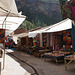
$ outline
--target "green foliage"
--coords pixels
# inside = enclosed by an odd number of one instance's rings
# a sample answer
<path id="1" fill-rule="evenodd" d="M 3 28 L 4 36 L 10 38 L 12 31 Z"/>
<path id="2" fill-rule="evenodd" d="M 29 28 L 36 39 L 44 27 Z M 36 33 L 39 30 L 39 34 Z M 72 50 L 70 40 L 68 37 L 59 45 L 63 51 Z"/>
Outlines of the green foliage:
<path id="1" fill-rule="evenodd" d="M 30 30 L 36 28 L 40 26 L 43 27 L 51 25 L 56 23 L 60 21 L 61 20 L 61 16 L 59 8 L 59 2 L 58 4 L 59 0 L 28 0 L 20 1 L 22 0 L 17 0 L 18 10 L 24 12 L 22 14 L 26 16 L 27 16 L 26 20 L 24 21 L 20 27 L 20 28 L 24 28 L 28 30 Z"/>
<path id="2" fill-rule="evenodd" d="M 38 24 L 40 24 L 39 20 L 36 24 L 36 26 L 34 22 L 30 23 L 32 22 L 25 20 L 19 28 L 24 28 L 28 30 L 29 30 L 39 27 L 40 25 Z M 48 25 L 45 24 L 43 22 L 41 26 L 44 27 Z"/>
<path id="3" fill-rule="evenodd" d="M 19 28 L 24 28 L 28 30 L 33 29 L 34 28 L 34 24 L 33 24 L 30 22 L 26 20 L 25 20 Z"/>

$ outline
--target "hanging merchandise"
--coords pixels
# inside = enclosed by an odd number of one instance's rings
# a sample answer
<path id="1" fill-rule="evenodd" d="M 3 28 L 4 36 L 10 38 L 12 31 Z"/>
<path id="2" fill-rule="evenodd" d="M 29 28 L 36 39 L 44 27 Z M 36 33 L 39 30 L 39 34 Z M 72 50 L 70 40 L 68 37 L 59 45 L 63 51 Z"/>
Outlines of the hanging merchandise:
<path id="1" fill-rule="evenodd" d="M 46 49 L 47 45 L 47 34 L 45 33 L 42 34 L 43 38 L 42 36 L 43 40 L 43 45 Z"/>
<path id="2" fill-rule="evenodd" d="M 65 30 L 66 34 L 63 33 L 63 44 L 66 45 L 72 45 L 72 41 L 71 34 L 71 30 L 67 30 L 66 32 Z M 64 31 L 63 30 L 63 32 L 64 32 Z"/>
<path id="3" fill-rule="evenodd" d="M 72 12 L 74 20 L 75 20 L 75 6 L 73 7 L 72 8 Z"/>
<path id="4" fill-rule="evenodd" d="M 71 1 L 63 0 L 59 0 L 60 2 L 61 9 L 62 17 L 63 19 L 68 18 L 75 20 L 75 14 L 74 11 L 75 13 L 74 7 L 75 9 L 74 5 L 75 7 L 75 0 L 69 0 Z"/>
<path id="5" fill-rule="evenodd" d="M 0 29 L 0 43 L 4 43 L 4 42 L 5 38 L 4 40 L 5 36 L 5 30 L 4 29 Z"/>
<path id="6" fill-rule="evenodd" d="M 40 46 L 40 34 L 37 34 L 36 38 L 37 42 L 37 48 L 41 47 Z"/>
<path id="7" fill-rule="evenodd" d="M 33 48 L 36 48 L 36 38 L 34 38 L 33 41 Z"/>

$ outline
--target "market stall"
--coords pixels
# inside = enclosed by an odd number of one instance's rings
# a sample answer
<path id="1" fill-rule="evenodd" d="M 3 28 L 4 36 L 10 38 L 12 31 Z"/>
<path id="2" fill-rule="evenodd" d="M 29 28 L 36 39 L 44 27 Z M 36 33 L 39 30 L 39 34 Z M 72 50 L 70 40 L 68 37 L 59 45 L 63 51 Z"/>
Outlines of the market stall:
<path id="1" fill-rule="evenodd" d="M 4 49 L 3 47 L 4 51 L 3 62 L 3 69 L 4 69 L 5 55 L 5 36 L 9 35 L 11 33 L 19 27 L 21 23 L 25 20 L 26 16 L 24 16 L 19 13 L 18 12 L 16 5 L 14 0 L 0 0 L 0 29 L 4 29 L 5 30 L 4 41 L 3 45 L 4 43 Z"/>
<path id="2" fill-rule="evenodd" d="M 64 61 L 65 53 L 69 54 L 72 53 L 73 55 L 73 50 L 72 41 L 73 43 L 72 39 L 73 41 L 72 36 L 72 21 L 69 19 L 65 19 L 67 20 L 64 20 L 54 25 L 52 26 L 54 27 L 50 27 L 52 28 L 45 30 L 47 31 L 42 32 L 46 34 L 47 33 L 51 33 L 52 34 L 53 33 L 52 37 L 53 36 L 52 44 L 53 48 L 53 51 L 54 49 L 53 53 L 48 53 L 44 54 L 45 59 L 46 58 L 48 58 L 52 59 L 53 57 L 54 61 L 55 59 L 57 63 L 58 62 L 60 58 L 62 60 L 63 59 Z M 65 52 L 61 54 L 60 52 L 61 50 L 65 51 Z M 54 51 L 55 51 L 55 52 L 54 53 Z M 58 51 L 58 52 L 57 53 L 57 51 Z"/>

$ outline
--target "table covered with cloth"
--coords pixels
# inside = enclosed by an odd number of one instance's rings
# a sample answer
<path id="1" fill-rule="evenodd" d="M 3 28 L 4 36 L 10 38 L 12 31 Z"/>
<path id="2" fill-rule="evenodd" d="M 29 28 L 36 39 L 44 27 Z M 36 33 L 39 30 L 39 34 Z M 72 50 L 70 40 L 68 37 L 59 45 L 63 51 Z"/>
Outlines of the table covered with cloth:
<path id="1" fill-rule="evenodd" d="M 60 53 L 56 52 L 52 53 L 53 52 L 49 53 L 45 53 L 44 55 L 45 61 L 47 57 L 48 58 L 56 61 L 56 63 L 61 62 L 59 61 L 64 61 L 64 57 L 67 55 L 70 55 L 72 53 L 68 52 L 58 52 Z"/>

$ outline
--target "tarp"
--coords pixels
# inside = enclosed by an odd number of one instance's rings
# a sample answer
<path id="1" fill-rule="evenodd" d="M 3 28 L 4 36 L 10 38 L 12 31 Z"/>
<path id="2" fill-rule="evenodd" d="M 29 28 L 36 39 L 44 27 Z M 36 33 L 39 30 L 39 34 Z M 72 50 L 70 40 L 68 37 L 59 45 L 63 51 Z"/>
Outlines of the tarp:
<path id="1" fill-rule="evenodd" d="M 67 19 L 55 24 L 51 27 L 42 33 L 54 32 L 63 31 L 63 30 L 67 30 L 72 28 L 72 20 L 70 20 L 69 18 Z"/>

